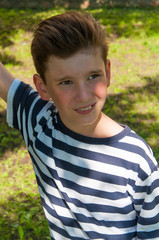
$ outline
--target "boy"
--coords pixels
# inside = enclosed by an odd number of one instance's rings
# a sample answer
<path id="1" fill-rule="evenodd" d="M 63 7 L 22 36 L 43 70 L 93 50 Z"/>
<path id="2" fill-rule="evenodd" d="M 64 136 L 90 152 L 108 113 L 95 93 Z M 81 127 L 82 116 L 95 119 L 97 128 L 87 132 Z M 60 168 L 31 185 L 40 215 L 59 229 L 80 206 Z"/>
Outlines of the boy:
<path id="1" fill-rule="evenodd" d="M 117 123 L 104 114 L 102 110 L 107 94 L 107 88 L 110 83 L 110 62 L 107 58 L 108 48 L 106 40 L 105 31 L 101 28 L 100 23 L 95 21 L 90 14 L 72 11 L 52 17 L 41 22 L 35 32 L 31 47 L 32 54 L 37 73 L 33 78 L 37 91 L 10 75 L 1 64 L 0 77 L 0 96 L 8 102 L 7 120 L 10 125 L 20 130 L 24 138 L 33 163 L 44 211 L 49 224 L 51 239 L 59 240 L 68 239 L 80 240 L 87 239 L 109 239 L 114 240 L 145 239 L 159 239 L 159 175 L 158 166 L 150 148 L 137 134 L 128 127 Z"/>

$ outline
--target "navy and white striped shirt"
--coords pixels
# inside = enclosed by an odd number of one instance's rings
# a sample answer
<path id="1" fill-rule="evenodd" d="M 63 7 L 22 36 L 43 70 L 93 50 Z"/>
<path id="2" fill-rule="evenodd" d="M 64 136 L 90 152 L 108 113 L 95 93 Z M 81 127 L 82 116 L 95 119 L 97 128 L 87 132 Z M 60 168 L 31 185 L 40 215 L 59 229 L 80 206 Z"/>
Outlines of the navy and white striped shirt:
<path id="1" fill-rule="evenodd" d="M 20 130 L 22 134 L 31 157 L 33 164 L 44 211 L 49 224 L 51 240 L 75 240 L 94 239 L 121 240 L 144 239 L 159 239 L 159 174 L 157 162 L 154 157 L 150 148 L 136 133 L 126 126 L 122 132 L 110 138 L 91 138 L 75 133 L 70 130 L 63 124 L 53 103 L 44 101 L 39 97 L 38 93 L 29 86 L 16 79 L 13 83 L 8 94 L 8 106 L 7 117 L 9 125 Z"/>

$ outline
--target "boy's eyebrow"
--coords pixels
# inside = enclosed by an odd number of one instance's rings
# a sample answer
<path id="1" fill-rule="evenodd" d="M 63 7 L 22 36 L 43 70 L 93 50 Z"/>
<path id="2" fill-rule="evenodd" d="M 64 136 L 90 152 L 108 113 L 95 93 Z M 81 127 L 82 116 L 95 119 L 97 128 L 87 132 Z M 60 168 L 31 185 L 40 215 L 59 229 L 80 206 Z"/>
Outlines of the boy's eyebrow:
<path id="1" fill-rule="evenodd" d="M 57 82 L 63 81 L 73 78 L 70 76 L 63 76 L 65 77 L 57 78 L 54 80 Z"/>
<path id="2" fill-rule="evenodd" d="M 103 69 L 97 69 L 89 71 L 86 75 L 96 74 L 103 73 Z M 70 79 L 74 78 L 72 77 L 74 76 L 68 76 L 70 75 L 59 78 L 56 78 L 55 81 L 57 82 L 64 81 Z"/>
<path id="3" fill-rule="evenodd" d="M 87 74 L 89 75 L 90 74 L 99 73 L 103 73 L 103 69 L 96 69 L 91 71 Z"/>

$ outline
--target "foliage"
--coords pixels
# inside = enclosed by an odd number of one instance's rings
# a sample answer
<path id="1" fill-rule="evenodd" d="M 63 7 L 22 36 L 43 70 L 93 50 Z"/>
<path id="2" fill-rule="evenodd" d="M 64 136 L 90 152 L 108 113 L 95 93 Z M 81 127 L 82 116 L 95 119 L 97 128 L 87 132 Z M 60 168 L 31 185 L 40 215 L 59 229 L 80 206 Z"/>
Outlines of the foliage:
<path id="1" fill-rule="evenodd" d="M 92 12 L 96 18 L 100 19 L 101 23 L 106 27 L 108 34 L 114 34 L 118 37 L 127 37 L 125 38 L 137 36 L 138 37 L 149 37 L 158 35 L 159 33 L 158 29 L 159 25 L 159 18 L 158 11 L 159 13 L 159 8 L 155 7 L 157 8 L 101 8 L 96 10 L 96 9 Z"/>
<path id="2" fill-rule="evenodd" d="M 107 30 L 110 47 L 109 57 L 112 65 L 112 80 L 110 88 L 108 90 L 108 98 L 103 111 L 117 121 L 128 125 L 146 140 L 152 148 L 158 161 L 159 159 L 159 119 L 158 102 L 159 80 L 159 74 L 157 66 L 159 63 L 159 8 L 148 8 L 144 9 L 136 8 L 131 9 L 109 8 L 102 7 L 97 9 L 89 9 L 96 19 L 99 19 Z M 31 163 L 22 138 L 17 131 L 10 128 L 6 123 L 6 104 L 0 99 L 0 177 L 1 181 L 0 188 L 1 195 L 0 202 L 0 239 L 5 240 L 31 240 L 50 239 L 48 229 L 47 223 L 44 216 L 39 196 Z M 19 78 L 32 84 L 32 76 L 35 70 L 33 66 L 30 54 L 30 44 L 33 30 L 40 20 L 55 14 L 65 11 L 64 9 L 39 10 L 17 9 L 0 9 L 0 59 L 5 65 L 10 72 Z"/>
<path id="3" fill-rule="evenodd" d="M 1 214 L 0 229 L 1 239 L 8 240 L 12 240 L 16 239 L 25 240 L 23 239 L 33 240 L 33 239 L 37 240 L 39 239 L 48 240 L 50 239 L 48 230 L 48 226 L 46 221 L 44 221 L 44 214 L 43 214 L 39 200 L 39 198 L 24 194 L 17 194 L 17 195 L 13 197 L 8 199 L 7 204 L 6 203 L 0 205 L 1 209 L 0 214 Z"/>

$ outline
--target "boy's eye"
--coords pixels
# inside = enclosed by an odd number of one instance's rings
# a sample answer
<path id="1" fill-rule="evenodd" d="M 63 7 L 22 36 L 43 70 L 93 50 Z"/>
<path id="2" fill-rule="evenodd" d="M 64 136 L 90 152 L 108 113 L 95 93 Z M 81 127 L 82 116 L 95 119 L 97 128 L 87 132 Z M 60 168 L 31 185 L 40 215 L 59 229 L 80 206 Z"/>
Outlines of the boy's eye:
<path id="1" fill-rule="evenodd" d="M 60 82 L 60 85 L 67 85 L 72 84 L 72 82 L 68 80 L 66 81 L 64 81 Z"/>
<path id="2" fill-rule="evenodd" d="M 100 75 L 96 74 L 95 74 L 90 76 L 89 76 L 88 80 L 91 80 L 96 78 Z"/>

